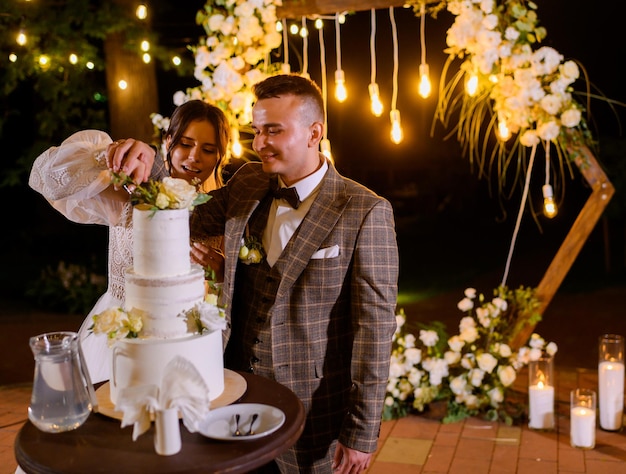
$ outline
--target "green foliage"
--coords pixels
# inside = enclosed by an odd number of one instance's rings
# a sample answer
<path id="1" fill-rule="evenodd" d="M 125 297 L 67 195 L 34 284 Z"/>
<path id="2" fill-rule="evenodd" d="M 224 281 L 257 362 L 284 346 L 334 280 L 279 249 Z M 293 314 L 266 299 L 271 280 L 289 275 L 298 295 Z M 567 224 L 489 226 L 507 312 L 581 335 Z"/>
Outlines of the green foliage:
<path id="1" fill-rule="evenodd" d="M 26 291 L 26 295 L 35 300 L 38 305 L 49 309 L 68 312 L 72 314 L 85 314 L 89 312 L 97 300 L 106 290 L 106 278 L 96 273 L 92 265 L 77 264 L 60 261 L 55 269 L 49 266 L 42 270 L 39 279 L 34 281 Z"/>
<path id="2" fill-rule="evenodd" d="M 165 49 L 159 47 L 156 35 L 130 11 L 124 10 L 114 2 L 90 0 L 65 0 L 61 2 L 31 2 L 11 0 L 0 0 L 0 52 L 3 62 L 0 74 L 0 143 L 6 157 L 13 161 L 3 163 L 0 187 L 23 184 L 35 158 L 44 150 L 58 143 L 77 130 L 91 128 L 108 130 L 108 111 L 105 73 L 104 42 L 108 35 L 124 32 L 125 47 L 139 52 L 139 40 L 147 39 L 152 43 L 151 54 L 156 59 L 165 57 Z M 21 47 L 15 39 L 21 30 L 27 35 L 27 42 Z M 70 54 L 75 54 L 78 60 L 75 64 L 70 63 Z M 44 54 L 49 62 L 41 66 L 40 59 Z M 164 67 L 168 67 L 169 61 L 163 61 Z M 16 136 L 24 138 L 15 141 Z"/>

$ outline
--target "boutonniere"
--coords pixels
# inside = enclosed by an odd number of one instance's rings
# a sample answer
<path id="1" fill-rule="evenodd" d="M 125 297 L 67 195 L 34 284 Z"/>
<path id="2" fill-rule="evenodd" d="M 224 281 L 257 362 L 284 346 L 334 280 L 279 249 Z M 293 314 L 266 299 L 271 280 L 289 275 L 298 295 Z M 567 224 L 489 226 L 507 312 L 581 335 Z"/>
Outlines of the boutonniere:
<path id="1" fill-rule="evenodd" d="M 245 264 L 257 264 L 262 262 L 265 257 L 265 252 L 261 241 L 256 237 L 249 234 L 248 226 L 246 226 L 246 231 L 245 235 L 242 239 L 242 245 L 239 251 L 239 259 Z"/>

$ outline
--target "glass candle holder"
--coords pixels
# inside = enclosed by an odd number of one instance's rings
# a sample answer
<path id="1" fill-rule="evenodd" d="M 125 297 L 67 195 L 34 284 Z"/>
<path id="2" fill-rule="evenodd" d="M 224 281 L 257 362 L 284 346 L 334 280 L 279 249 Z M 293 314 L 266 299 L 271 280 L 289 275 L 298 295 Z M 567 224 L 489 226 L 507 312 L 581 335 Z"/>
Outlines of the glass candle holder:
<path id="1" fill-rule="evenodd" d="M 606 334 L 599 338 L 598 392 L 598 402 L 600 425 L 601 428 L 608 431 L 616 431 L 621 430 L 623 422 L 624 392 L 624 336 L 613 334 Z"/>
<path id="2" fill-rule="evenodd" d="M 553 357 L 544 355 L 538 359 L 528 363 L 529 382 L 529 428 L 534 429 L 554 429 L 554 389 L 553 366 Z"/>
<path id="3" fill-rule="evenodd" d="M 586 449 L 593 449 L 595 445 L 596 417 L 596 395 L 595 391 L 588 389 L 576 389 L 571 391 L 570 398 L 570 443 L 572 447 Z"/>

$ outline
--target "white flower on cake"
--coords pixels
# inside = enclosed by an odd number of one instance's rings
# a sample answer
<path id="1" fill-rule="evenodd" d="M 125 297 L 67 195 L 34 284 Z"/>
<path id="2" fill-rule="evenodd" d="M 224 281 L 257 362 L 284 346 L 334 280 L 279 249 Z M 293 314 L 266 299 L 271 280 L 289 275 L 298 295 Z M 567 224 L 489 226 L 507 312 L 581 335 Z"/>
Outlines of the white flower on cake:
<path id="1" fill-rule="evenodd" d="M 196 332 L 201 334 L 207 331 L 211 332 L 213 331 L 226 329 L 226 324 L 225 315 L 223 309 L 217 306 L 217 296 L 209 294 L 204 301 L 196 304 L 186 315 L 189 332 Z"/>
<path id="2" fill-rule="evenodd" d="M 131 202 L 140 208 L 149 210 L 186 209 L 192 210 L 196 206 L 206 202 L 211 198 L 208 194 L 199 192 L 195 184 L 191 184 L 183 179 L 168 177 L 163 178 L 161 181 L 150 180 L 147 182 L 139 185 L 133 182 L 132 179 L 123 173 L 111 173 L 113 183 L 120 187 L 124 187 L 131 195 Z"/>
<path id="3" fill-rule="evenodd" d="M 140 312 L 133 310 L 127 311 L 119 307 L 110 308 L 101 313 L 97 314 L 93 316 L 93 325 L 90 329 L 96 334 L 106 334 L 108 339 L 108 343 L 111 347 L 116 340 L 126 338 L 136 338 L 141 331 L 143 326 L 143 321 Z"/>
<path id="4" fill-rule="evenodd" d="M 114 307 L 93 316 L 93 324 L 91 329 L 94 334 L 106 334 L 109 346 L 113 345 L 115 341 L 126 338 L 141 338 L 143 326 L 143 311 L 134 308 L 129 311 L 119 307 Z M 188 334 L 201 334 L 226 329 L 225 315 L 223 309 L 218 306 L 216 295 L 208 294 L 206 298 L 187 311 L 182 312 L 178 317 L 184 318 L 187 323 Z"/>

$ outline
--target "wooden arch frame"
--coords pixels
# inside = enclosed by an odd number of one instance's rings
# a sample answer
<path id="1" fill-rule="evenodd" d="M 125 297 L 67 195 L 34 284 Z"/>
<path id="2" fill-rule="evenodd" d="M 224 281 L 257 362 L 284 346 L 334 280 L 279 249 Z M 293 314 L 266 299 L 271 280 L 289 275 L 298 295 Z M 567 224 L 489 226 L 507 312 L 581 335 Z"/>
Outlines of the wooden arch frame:
<path id="1" fill-rule="evenodd" d="M 616 190 L 589 148 L 584 145 L 572 145 L 567 150 L 570 156 L 575 156 L 574 162 L 592 190 L 589 196 L 537 287 L 537 296 L 540 302 L 539 313 L 543 314 L 559 288 Z M 320 15 L 348 11 L 363 11 L 402 6 L 405 2 L 394 0 L 283 0 L 283 6 L 278 9 L 277 16 L 281 18 L 298 18 L 304 16 Z M 516 349 L 525 344 L 535 328 L 535 324 L 527 323 L 518 330 L 511 342 L 511 346 Z M 438 3 L 439 0 L 424 0 L 428 3 Z"/>

